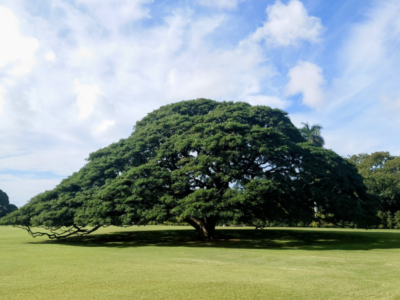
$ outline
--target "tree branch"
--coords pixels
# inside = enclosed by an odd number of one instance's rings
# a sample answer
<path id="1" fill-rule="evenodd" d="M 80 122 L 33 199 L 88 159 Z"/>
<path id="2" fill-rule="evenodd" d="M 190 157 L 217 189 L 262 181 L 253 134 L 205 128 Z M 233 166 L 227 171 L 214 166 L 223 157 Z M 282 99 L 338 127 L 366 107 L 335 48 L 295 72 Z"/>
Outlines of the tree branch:
<path id="1" fill-rule="evenodd" d="M 61 229 L 64 226 L 56 227 L 58 228 L 53 228 L 39 227 L 50 231 L 52 233 L 51 234 L 44 232 L 33 232 L 29 226 L 14 226 L 14 227 L 26 230 L 33 238 L 35 238 L 39 236 L 46 236 L 51 239 L 60 239 L 68 237 L 72 235 L 83 236 L 91 233 L 95 231 L 101 227 L 108 227 L 100 225 L 96 226 L 91 229 L 84 229 L 79 227 L 75 225 L 74 225 L 60 233 L 56 232 L 56 231 Z"/>

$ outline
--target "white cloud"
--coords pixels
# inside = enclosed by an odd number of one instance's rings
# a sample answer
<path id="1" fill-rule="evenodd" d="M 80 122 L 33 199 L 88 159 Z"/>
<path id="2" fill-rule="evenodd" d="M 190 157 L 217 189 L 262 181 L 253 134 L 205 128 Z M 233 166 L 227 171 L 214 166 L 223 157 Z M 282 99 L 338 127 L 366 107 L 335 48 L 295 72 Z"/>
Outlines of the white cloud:
<path id="1" fill-rule="evenodd" d="M 319 41 L 323 30 L 321 19 L 313 16 L 309 16 L 307 10 L 301 2 L 297 0 L 292 0 L 286 5 L 278 0 L 275 4 L 267 7 L 267 22 L 265 22 L 263 26 L 258 28 L 251 37 L 253 39 L 258 41 L 263 40 L 278 46 L 287 46 L 295 44 L 302 40 L 308 41 L 314 43 Z"/>
<path id="2" fill-rule="evenodd" d="M 289 106 L 289 102 L 285 100 L 283 100 L 278 97 L 261 95 L 250 95 L 245 97 L 244 101 L 249 103 L 252 105 L 260 105 L 269 106 L 273 108 L 278 108 L 283 109 Z"/>
<path id="3" fill-rule="evenodd" d="M 94 110 L 95 104 L 96 104 L 97 96 L 102 93 L 100 87 L 96 84 L 80 84 L 79 80 L 75 80 L 74 85 L 74 91 L 77 95 L 76 102 L 79 108 L 79 120 L 83 120 L 87 118 L 91 115 Z"/>
<path id="4" fill-rule="evenodd" d="M 82 48 L 77 51 L 77 58 L 80 59 L 89 59 L 93 58 L 94 55 L 92 51 L 86 48 Z"/>
<path id="5" fill-rule="evenodd" d="M 14 84 L 15 83 L 11 80 L 7 78 L 5 78 L 4 81 L 7 86 L 13 86 Z"/>
<path id="6" fill-rule="evenodd" d="M 3 112 L 3 108 L 5 104 L 4 96 L 3 96 L 5 92 L 5 88 L 4 87 L 0 85 L 0 116 Z"/>
<path id="7" fill-rule="evenodd" d="M 197 0 L 198 4 L 204 6 L 213 8 L 224 9 L 236 9 L 239 3 L 240 2 L 247 1 L 245 0 Z"/>
<path id="8" fill-rule="evenodd" d="M 105 1 L 91 0 L 77 0 L 76 2 L 82 5 L 85 5 L 89 11 L 91 17 L 100 24 L 112 32 L 116 32 L 125 24 L 132 21 L 137 20 L 144 18 L 150 18 L 149 9 L 145 5 L 153 2 L 153 0 L 109 0 Z"/>
<path id="9" fill-rule="evenodd" d="M 115 125 L 115 121 L 113 120 L 105 120 L 96 128 L 96 132 L 102 132 L 106 130 L 111 126 Z"/>
<path id="10" fill-rule="evenodd" d="M 1 42 L 0 53 L 0 68 L 8 67 L 8 73 L 15 76 L 20 76 L 29 73 L 35 63 L 35 58 L 34 53 L 39 47 L 39 42 L 34 38 L 27 38 L 21 35 L 19 31 L 19 23 L 17 18 L 10 9 L 0 5 L 0 38 Z"/>
<path id="11" fill-rule="evenodd" d="M 303 94 L 303 104 L 313 108 L 319 107 L 324 101 L 324 95 L 322 90 L 322 86 L 324 85 L 325 81 L 322 75 L 322 69 L 316 65 L 312 63 L 308 62 L 299 62 L 296 66 L 289 70 L 288 76 L 290 79 L 286 87 L 287 95 L 292 96 L 301 93 Z"/>
<path id="12" fill-rule="evenodd" d="M 56 56 L 54 52 L 50 51 L 44 54 L 44 58 L 50 61 L 54 61 L 56 58 Z"/>

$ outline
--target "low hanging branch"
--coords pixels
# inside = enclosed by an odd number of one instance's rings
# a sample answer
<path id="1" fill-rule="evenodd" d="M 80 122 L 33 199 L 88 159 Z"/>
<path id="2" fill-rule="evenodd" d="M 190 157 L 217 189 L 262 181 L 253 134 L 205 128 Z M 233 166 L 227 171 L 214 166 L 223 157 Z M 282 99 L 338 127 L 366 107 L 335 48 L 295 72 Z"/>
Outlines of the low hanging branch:
<path id="1" fill-rule="evenodd" d="M 265 225 L 258 225 L 250 221 L 246 222 L 248 223 L 248 225 L 255 227 L 255 230 L 262 229 L 263 229 L 267 226 Z"/>
<path id="2" fill-rule="evenodd" d="M 14 226 L 14 227 L 26 230 L 32 237 L 45 236 L 46 236 L 51 239 L 60 239 L 68 237 L 72 235 L 83 236 L 91 233 L 95 231 L 101 227 L 108 227 L 99 225 L 94 227 L 91 229 L 84 229 L 79 227 L 75 225 L 74 225 L 69 228 L 67 228 L 62 232 L 56 232 L 58 231 L 65 227 L 61 227 L 55 228 L 43 227 L 39 227 L 48 230 L 52 233 L 51 234 L 44 232 L 33 232 L 29 226 Z"/>

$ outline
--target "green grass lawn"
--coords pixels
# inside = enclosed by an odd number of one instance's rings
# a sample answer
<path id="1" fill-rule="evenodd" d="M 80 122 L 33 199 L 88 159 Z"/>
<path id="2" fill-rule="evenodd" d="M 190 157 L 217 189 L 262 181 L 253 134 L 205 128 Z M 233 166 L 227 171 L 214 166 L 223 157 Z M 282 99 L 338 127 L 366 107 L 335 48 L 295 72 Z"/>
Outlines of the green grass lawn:
<path id="1" fill-rule="evenodd" d="M 123 229 L 114 227 L 103 229 L 87 237 L 75 237 L 60 241 L 50 241 L 43 237 L 34 239 L 24 231 L 10 227 L 0 227 L 0 299 L 400 299 L 400 231 L 316 229 L 266 229 L 257 231 L 245 228 L 219 229 L 217 240 L 207 243 L 197 241 L 195 231 L 187 227 L 146 226 Z"/>

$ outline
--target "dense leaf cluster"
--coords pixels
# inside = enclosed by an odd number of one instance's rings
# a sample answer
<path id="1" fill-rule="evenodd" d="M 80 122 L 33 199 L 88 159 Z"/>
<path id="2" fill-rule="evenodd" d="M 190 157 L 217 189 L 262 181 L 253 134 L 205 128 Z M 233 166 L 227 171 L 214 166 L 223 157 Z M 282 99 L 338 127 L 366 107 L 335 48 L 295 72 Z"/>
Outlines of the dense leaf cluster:
<path id="1" fill-rule="evenodd" d="M 220 102 L 204 99 L 197 99 L 164 106 L 148 115 L 136 124 L 134 132 L 129 137 L 91 154 L 86 165 L 80 170 L 61 182 L 56 188 L 36 196 L 26 205 L 3 220 L 3 224 L 17 225 L 25 228 L 42 227 L 52 230 L 50 237 L 60 237 L 75 233 L 84 234 L 88 232 L 85 228 L 111 225 L 128 226 L 175 220 L 188 223 L 197 229 L 203 239 L 213 238 L 216 224 L 231 221 L 251 224 L 262 227 L 268 220 L 313 220 L 315 206 L 335 220 L 351 220 L 364 224 L 372 204 L 361 178 L 353 164 L 343 159 L 332 151 L 307 143 L 283 111 L 263 106 L 252 106 L 246 103 Z M 64 235 L 55 232 L 62 228 L 68 228 Z"/>

